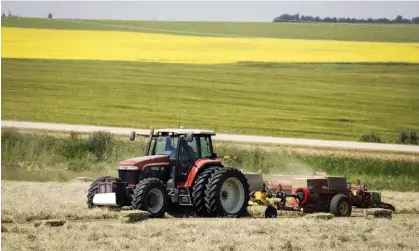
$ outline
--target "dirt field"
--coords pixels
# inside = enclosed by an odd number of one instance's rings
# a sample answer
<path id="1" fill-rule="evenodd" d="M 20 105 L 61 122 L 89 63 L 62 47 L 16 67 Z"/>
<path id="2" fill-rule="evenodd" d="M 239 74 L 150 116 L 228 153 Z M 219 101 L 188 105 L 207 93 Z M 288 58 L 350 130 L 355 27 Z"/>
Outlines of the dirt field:
<path id="1" fill-rule="evenodd" d="M 395 214 L 392 220 L 367 220 L 362 217 L 338 218 L 326 221 L 301 218 L 291 218 L 287 215 L 274 219 L 255 218 L 258 213 L 258 208 L 250 210 L 254 218 L 229 219 L 185 218 L 147 219 L 147 216 L 141 221 L 134 224 L 121 223 L 118 217 L 121 213 L 104 209 L 88 210 L 85 204 L 85 191 L 90 183 L 43 183 L 2 181 L 2 250 L 96 250 L 100 249 L 177 250 L 188 248 L 206 250 L 326 250 L 414 250 L 419 248 L 419 214 Z M 384 200 L 394 204 L 402 212 L 419 213 L 419 193 L 383 192 Z M 37 221 L 45 219 L 63 219 L 68 221 L 61 227 L 35 226 Z"/>

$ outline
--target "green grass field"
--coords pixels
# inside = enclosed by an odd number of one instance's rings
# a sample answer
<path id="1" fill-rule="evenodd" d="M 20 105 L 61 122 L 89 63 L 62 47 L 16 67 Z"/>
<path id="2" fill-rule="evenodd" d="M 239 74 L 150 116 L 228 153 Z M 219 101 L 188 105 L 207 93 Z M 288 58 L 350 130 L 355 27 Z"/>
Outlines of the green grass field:
<path id="1" fill-rule="evenodd" d="M 281 38 L 292 39 L 307 39 L 357 41 L 403 42 L 419 42 L 419 25 L 401 24 L 341 24 L 319 23 L 264 23 L 242 22 L 173 22 L 151 21 L 125 21 L 103 20 L 70 20 L 60 19 L 56 20 L 32 18 L 2 18 L 2 26 L 11 27 L 60 29 L 95 30 L 139 31 L 143 32 L 164 33 L 202 35 L 207 34 L 208 36 L 227 35 L 259 37 Z"/>
<path id="2" fill-rule="evenodd" d="M 213 129 L 221 133 L 250 134 L 348 140 L 358 140 L 362 133 L 374 132 L 387 141 L 394 141 L 400 128 L 408 128 L 418 131 L 419 105 L 419 65 L 325 64 L 261 64 L 249 63 L 218 65 L 191 65 L 131 62 L 28 60 L 2 59 L 2 120 L 17 120 L 101 125 L 146 128 L 152 124 L 155 128 L 186 126 Z"/>

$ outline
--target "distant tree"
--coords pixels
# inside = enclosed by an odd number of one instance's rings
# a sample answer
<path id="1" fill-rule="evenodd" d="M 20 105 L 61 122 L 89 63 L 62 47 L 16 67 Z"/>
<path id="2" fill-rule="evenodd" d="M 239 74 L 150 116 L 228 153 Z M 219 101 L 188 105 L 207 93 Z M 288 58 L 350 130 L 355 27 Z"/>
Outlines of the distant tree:
<path id="1" fill-rule="evenodd" d="M 397 23 L 402 23 L 403 19 L 404 18 L 400 15 L 399 14 L 396 18 L 395 20 L 394 18 L 394 22 Z"/>
<path id="2" fill-rule="evenodd" d="M 48 16 L 49 19 L 52 19 L 53 17 L 52 13 L 49 13 Z"/>
<path id="3" fill-rule="evenodd" d="M 10 11 L 9 10 L 8 17 L 12 17 L 12 15 Z"/>
<path id="4" fill-rule="evenodd" d="M 5 13 L 3 11 L 2 16 L 2 17 L 6 17 Z"/>
<path id="5" fill-rule="evenodd" d="M 384 24 L 393 23 L 404 23 L 408 24 L 413 23 L 419 24 L 419 17 L 415 17 L 411 19 L 407 19 L 400 15 L 398 15 L 395 19 L 391 20 L 386 18 L 380 18 L 376 19 L 372 18 L 363 19 L 349 18 L 327 17 L 323 18 L 304 15 L 294 14 L 295 15 L 287 14 L 282 14 L 274 19 L 273 22 L 316 22 L 339 23 L 386 23 Z"/>
<path id="6" fill-rule="evenodd" d="M 307 21 L 311 22 L 315 21 L 315 18 L 313 16 L 304 16 L 306 22 Z"/>

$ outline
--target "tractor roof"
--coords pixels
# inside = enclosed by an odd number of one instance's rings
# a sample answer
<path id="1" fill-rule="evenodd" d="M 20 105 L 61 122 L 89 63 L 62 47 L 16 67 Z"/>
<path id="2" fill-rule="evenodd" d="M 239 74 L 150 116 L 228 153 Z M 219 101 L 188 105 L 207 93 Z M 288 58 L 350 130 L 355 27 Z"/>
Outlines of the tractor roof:
<path id="1" fill-rule="evenodd" d="M 198 129 L 185 129 L 173 128 L 169 128 L 167 129 L 161 129 L 155 130 L 155 134 L 164 133 L 171 133 L 179 135 L 185 135 L 189 133 L 195 134 L 206 135 L 215 135 L 215 133 L 214 131 Z"/>

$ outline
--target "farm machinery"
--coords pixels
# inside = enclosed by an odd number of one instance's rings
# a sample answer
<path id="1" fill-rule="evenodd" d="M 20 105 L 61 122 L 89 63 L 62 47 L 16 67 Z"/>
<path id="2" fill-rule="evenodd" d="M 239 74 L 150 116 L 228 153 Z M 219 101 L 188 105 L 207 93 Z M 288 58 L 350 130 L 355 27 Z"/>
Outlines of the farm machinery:
<path id="1" fill-rule="evenodd" d="M 102 177 L 95 180 L 90 186 L 87 197 L 87 204 L 89 208 L 100 206 L 118 207 L 131 206 L 135 209 L 148 211 L 151 217 L 161 217 L 169 209 L 180 206 L 192 208 L 198 216 L 219 217 L 238 217 L 244 214 L 247 210 L 250 194 L 249 185 L 245 176 L 239 169 L 224 167 L 216 153 L 213 152 L 212 137 L 216 132 L 205 130 L 186 129 L 182 128 L 176 129 L 163 129 L 157 130 L 151 129 L 149 134 L 131 133 L 130 140 L 134 141 L 137 135 L 148 137 L 148 142 L 143 156 L 120 161 L 118 169 L 119 177 Z"/>
<path id="2" fill-rule="evenodd" d="M 323 212 L 329 212 L 337 216 L 350 216 L 352 212 L 352 206 L 363 208 L 377 207 L 395 210 L 394 206 L 382 202 L 380 192 L 370 192 L 358 179 L 355 185 L 348 184 L 345 177 L 333 177 L 325 175 L 289 177 L 287 181 L 273 178 L 271 183 L 263 181 L 262 174 L 245 174 L 235 168 L 225 167 L 213 149 L 212 138 L 216 133 L 212 131 L 193 129 L 165 129 L 155 130 L 151 128 L 150 133 L 143 134 L 132 132 L 129 140 L 134 141 L 137 135 L 149 138 L 143 156 L 124 160 L 119 163 L 118 170 L 119 178 L 107 176 L 96 179 L 90 186 L 87 196 L 87 204 L 89 208 L 100 206 L 115 207 L 131 206 L 135 209 L 148 211 L 151 217 L 162 217 L 166 211 L 171 211 L 178 208 L 192 209 L 197 216 L 214 217 L 239 217 L 245 214 L 249 205 L 266 205 L 265 217 L 270 218 L 276 217 L 279 210 L 300 211 L 304 213 Z M 286 200 L 291 199 L 291 204 Z"/>
<path id="3" fill-rule="evenodd" d="M 261 191 L 252 192 L 250 203 L 252 205 L 262 205 L 267 206 L 265 213 L 265 218 L 275 218 L 278 211 L 300 211 L 304 213 L 325 212 L 329 212 L 336 216 L 350 216 L 352 212 L 352 207 L 363 208 L 380 208 L 389 209 L 395 212 L 395 208 L 390 204 L 382 202 L 380 193 L 368 191 L 367 187 L 361 184 L 359 178 L 354 186 L 346 182 L 346 177 L 320 176 L 313 176 L 309 177 L 291 177 L 292 184 L 287 186 L 278 183 L 276 189 L 271 189 L 274 187 L 272 183 L 265 182 Z M 291 203 L 287 203 L 287 198 L 291 198 Z M 285 190 L 292 190 L 288 194 Z"/>

